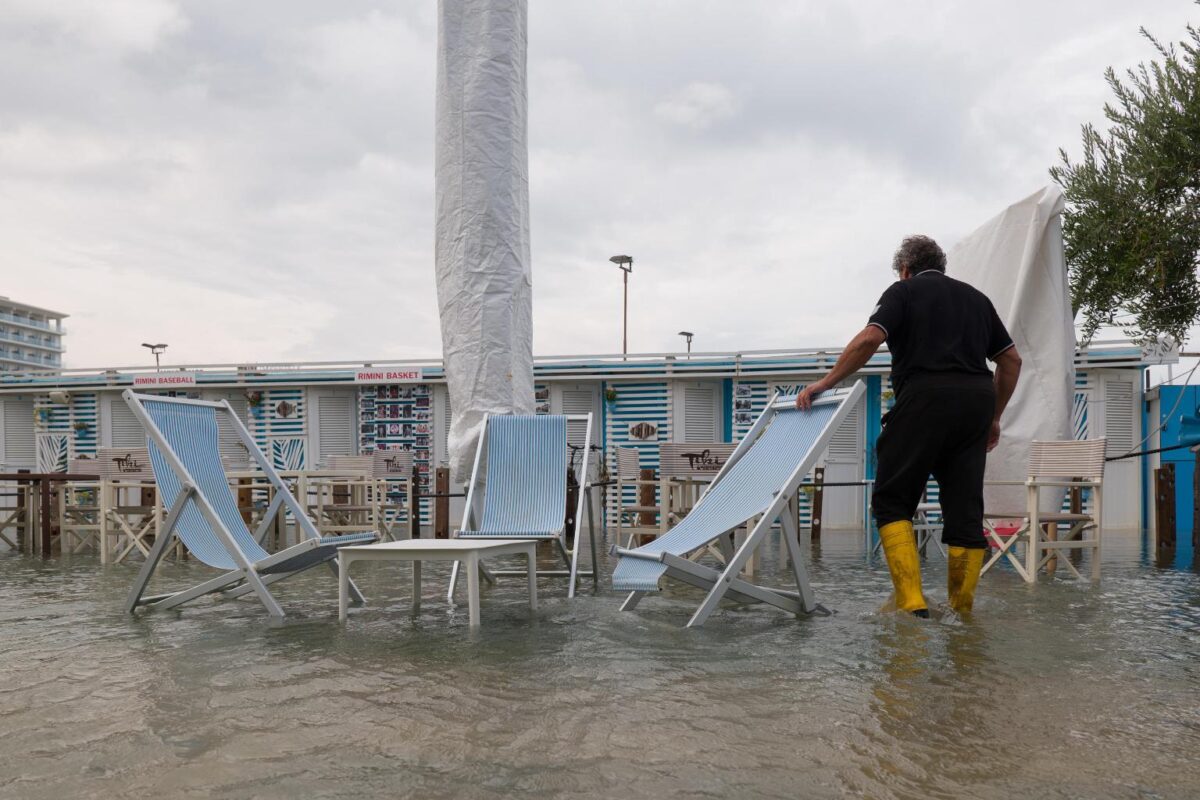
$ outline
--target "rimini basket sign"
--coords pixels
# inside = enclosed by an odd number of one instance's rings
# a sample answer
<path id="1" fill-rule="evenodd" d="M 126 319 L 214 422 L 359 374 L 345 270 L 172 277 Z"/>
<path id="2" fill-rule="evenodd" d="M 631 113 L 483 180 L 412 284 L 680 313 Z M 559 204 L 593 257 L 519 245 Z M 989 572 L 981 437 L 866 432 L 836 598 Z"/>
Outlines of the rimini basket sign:
<path id="1" fill-rule="evenodd" d="M 419 368 L 400 368 L 391 367 L 387 368 L 366 368 L 355 371 L 355 383 L 366 384 L 379 384 L 419 382 L 423 381 L 423 370 Z"/>
<path id="2" fill-rule="evenodd" d="M 133 376 L 133 387 L 138 388 L 166 388 L 189 387 L 198 385 L 196 373 L 190 372 L 159 372 L 155 373 L 137 374 Z"/>

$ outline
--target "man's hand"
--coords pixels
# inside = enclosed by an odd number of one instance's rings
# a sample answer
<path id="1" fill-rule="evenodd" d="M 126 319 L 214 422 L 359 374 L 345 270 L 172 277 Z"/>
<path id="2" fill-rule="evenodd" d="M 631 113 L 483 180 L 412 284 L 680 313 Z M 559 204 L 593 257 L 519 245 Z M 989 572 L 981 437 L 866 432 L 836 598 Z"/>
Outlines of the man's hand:
<path id="1" fill-rule="evenodd" d="M 796 397 L 795 405 L 798 410 L 807 411 L 811 408 L 813 400 L 822 393 L 828 390 L 828 387 L 823 379 L 806 386 Z"/>
<path id="2" fill-rule="evenodd" d="M 989 432 L 987 444 L 987 451 L 990 452 L 996 447 L 999 441 L 1001 431 L 999 419 L 994 419 Z"/>

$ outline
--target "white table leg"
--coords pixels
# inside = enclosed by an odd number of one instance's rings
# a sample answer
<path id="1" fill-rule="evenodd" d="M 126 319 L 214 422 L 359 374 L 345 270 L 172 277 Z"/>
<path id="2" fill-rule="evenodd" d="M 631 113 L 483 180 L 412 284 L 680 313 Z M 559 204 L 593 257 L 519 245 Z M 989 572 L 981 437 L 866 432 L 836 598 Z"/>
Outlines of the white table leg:
<path id="1" fill-rule="evenodd" d="M 536 544 L 530 544 L 527 550 L 527 565 L 528 579 L 529 605 L 531 610 L 536 610 L 537 606 L 536 560 Z"/>
<path id="2" fill-rule="evenodd" d="M 419 611 L 421 603 L 422 583 L 422 562 L 418 559 L 412 560 L 413 580 L 413 588 L 412 607 L 414 612 Z"/>
<path id="3" fill-rule="evenodd" d="M 339 620 L 345 620 L 347 615 L 348 595 L 348 566 L 349 560 L 346 554 L 339 552 L 338 557 L 339 589 Z"/>
<path id="4" fill-rule="evenodd" d="M 480 625 L 480 605 L 479 584 L 480 580 L 479 569 L 479 554 L 471 552 L 468 556 L 466 563 L 468 582 L 469 622 L 470 627 L 475 628 Z"/>

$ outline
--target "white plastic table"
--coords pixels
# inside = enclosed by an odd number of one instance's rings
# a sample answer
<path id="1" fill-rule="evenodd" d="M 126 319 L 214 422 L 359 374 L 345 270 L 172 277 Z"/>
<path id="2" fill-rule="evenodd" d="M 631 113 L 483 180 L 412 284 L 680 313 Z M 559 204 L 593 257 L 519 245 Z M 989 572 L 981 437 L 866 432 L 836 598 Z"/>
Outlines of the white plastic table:
<path id="1" fill-rule="evenodd" d="M 411 561 L 413 570 L 413 609 L 419 609 L 421 597 L 421 561 L 461 561 L 466 571 L 468 587 L 469 623 L 472 628 L 480 625 L 479 602 L 479 563 L 482 558 L 523 553 L 527 556 L 529 601 L 530 609 L 536 609 L 536 539 L 414 539 L 401 541 L 342 547 L 338 551 L 339 593 L 339 620 L 346 619 L 348 602 L 349 566 L 351 562 L 361 560 L 384 560 Z"/>

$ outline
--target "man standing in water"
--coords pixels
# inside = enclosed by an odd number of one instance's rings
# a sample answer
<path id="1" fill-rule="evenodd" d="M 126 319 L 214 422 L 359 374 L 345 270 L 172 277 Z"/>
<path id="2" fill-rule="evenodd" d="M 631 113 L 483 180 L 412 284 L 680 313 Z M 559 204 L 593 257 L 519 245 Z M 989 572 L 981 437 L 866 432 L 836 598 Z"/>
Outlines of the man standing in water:
<path id="1" fill-rule="evenodd" d="M 1001 417 L 1017 383 L 1022 360 L 989 299 L 974 287 L 945 276 L 946 255 L 932 238 L 917 235 L 904 239 L 894 256 L 893 267 L 900 279 L 884 291 L 865 328 L 851 340 L 831 371 L 797 395 L 796 407 L 808 410 L 813 399 L 861 369 L 885 340 L 892 355 L 892 383 L 897 402 L 886 415 L 877 446 L 878 467 L 873 496 L 874 513 L 895 591 L 896 608 L 927 618 L 912 519 L 931 474 L 939 483 L 944 542 L 948 547 L 948 599 L 958 613 L 970 612 L 987 545 L 983 533 L 983 484 L 986 455 L 999 441 Z M 984 360 L 996 363 L 994 377 Z"/>

